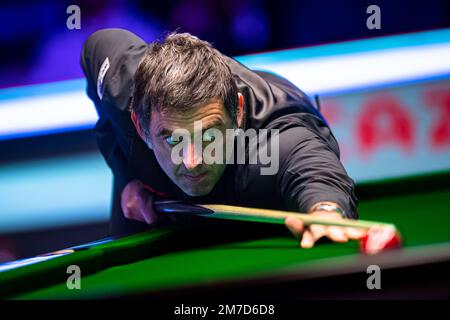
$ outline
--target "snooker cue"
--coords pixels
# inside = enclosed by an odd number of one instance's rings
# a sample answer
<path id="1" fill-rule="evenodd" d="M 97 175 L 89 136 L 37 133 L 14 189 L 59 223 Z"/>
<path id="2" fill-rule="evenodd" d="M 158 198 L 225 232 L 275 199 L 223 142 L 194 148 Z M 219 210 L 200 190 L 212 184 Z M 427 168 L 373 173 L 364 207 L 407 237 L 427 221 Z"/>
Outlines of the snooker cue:
<path id="1" fill-rule="evenodd" d="M 288 217 L 293 217 L 301 221 L 306 225 L 316 224 L 328 226 L 336 226 L 368 229 L 375 226 L 380 227 L 388 227 L 397 230 L 394 224 L 363 220 L 355 220 L 347 219 L 337 220 L 314 216 L 298 212 L 255 208 L 213 204 L 193 204 L 176 200 L 160 200 L 154 202 L 155 209 L 161 213 L 189 214 L 205 216 L 213 218 L 257 222 L 277 224 L 284 224 L 284 220 Z"/>

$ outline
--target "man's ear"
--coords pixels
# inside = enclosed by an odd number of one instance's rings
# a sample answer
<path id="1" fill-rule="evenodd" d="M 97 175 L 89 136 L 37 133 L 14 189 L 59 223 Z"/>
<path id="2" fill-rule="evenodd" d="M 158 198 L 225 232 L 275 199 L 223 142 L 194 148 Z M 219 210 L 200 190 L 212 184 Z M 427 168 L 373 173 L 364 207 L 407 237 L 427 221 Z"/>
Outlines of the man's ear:
<path id="1" fill-rule="evenodd" d="M 140 123 L 135 112 L 133 111 L 131 111 L 131 118 L 134 125 L 138 134 L 141 138 L 141 139 L 145 141 L 145 137 Z"/>
<path id="2" fill-rule="evenodd" d="M 244 119 L 244 99 L 243 95 L 239 92 L 238 93 L 238 105 L 236 117 L 237 117 L 237 122 L 238 128 L 242 128 L 243 123 Z"/>
<path id="3" fill-rule="evenodd" d="M 150 149 L 153 149 L 152 143 L 151 142 L 146 136 L 143 130 L 135 112 L 133 111 L 131 111 L 131 118 L 134 125 L 138 134 L 143 141 L 147 144 Z"/>

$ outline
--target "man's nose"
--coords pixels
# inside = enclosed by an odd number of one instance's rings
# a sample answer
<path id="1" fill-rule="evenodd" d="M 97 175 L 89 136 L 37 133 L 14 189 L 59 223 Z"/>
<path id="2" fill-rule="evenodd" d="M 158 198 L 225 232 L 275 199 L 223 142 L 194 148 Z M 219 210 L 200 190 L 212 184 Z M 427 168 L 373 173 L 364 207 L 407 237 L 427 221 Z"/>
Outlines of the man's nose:
<path id="1" fill-rule="evenodd" d="M 185 154 L 183 156 L 183 162 L 185 166 L 189 171 L 193 171 L 194 169 L 202 164 L 202 154 L 201 145 L 197 148 L 195 148 L 195 144 L 191 142 L 186 150 Z"/>

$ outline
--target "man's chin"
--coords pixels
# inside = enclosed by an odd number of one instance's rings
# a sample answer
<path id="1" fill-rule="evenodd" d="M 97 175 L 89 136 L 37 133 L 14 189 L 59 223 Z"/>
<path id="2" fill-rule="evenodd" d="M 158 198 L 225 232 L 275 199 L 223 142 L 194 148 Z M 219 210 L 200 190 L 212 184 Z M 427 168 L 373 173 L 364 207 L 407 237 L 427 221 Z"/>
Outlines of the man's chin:
<path id="1" fill-rule="evenodd" d="M 193 197 L 199 196 L 203 196 L 209 194 L 213 188 L 211 187 L 197 186 L 199 187 L 193 188 L 191 186 L 186 188 L 181 188 L 185 194 L 186 194 Z"/>

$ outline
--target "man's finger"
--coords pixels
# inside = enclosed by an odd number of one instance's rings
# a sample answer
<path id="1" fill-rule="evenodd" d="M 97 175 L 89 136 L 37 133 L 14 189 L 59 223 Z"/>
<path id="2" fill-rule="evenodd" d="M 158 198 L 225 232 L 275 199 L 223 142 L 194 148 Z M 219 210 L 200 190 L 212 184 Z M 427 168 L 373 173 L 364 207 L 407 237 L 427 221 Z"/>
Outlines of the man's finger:
<path id="1" fill-rule="evenodd" d="M 156 218 L 152 211 L 152 197 L 140 197 L 138 203 L 137 207 L 139 212 L 138 213 L 144 220 L 148 225 L 153 224 L 156 222 Z"/>
<path id="2" fill-rule="evenodd" d="M 127 214 L 125 215 L 128 219 L 135 220 L 146 223 L 146 222 L 143 216 L 138 212 L 137 213 L 135 208 L 132 209 L 128 209 Z"/>
<path id="3" fill-rule="evenodd" d="M 304 229 L 304 225 L 303 222 L 298 219 L 296 219 L 292 217 L 289 217 L 285 219 L 285 224 L 292 234 L 296 237 L 300 237 Z"/>
<path id="4" fill-rule="evenodd" d="M 345 228 L 346 235 L 347 235 L 349 239 L 356 240 L 360 239 L 366 235 L 367 231 L 368 230 L 356 228 Z"/>
<path id="5" fill-rule="evenodd" d="M 344 228 L 336 226 L 329 226 L 328 228 L 327 237 L 336 242 L 347 242 L 348 240 L 348 238 L 345 232 Z"/>
<path id="6" fill-rule="evenodd" d="M 314 241 L 315 242 L 321 238 L 327 235 L 328 230 L 327 228 L 329 227 L 322 225 L 311 225 L 309 228 L 313 237 Z"/>
<path id="7" fill-rule="evenodd" d="M 301 240 L 300 245 L 302 248 L 310 248 L 314 246 L 315 240 L 312 233 L 309 229 L 307 229 L 303 232 Z"/>
<path id="8" fill-rule="evenodd" d="M 140 211 L 140 215 L 142 216 L 145 221 L 145 223 L 149 224 L 150 225 L 154 223 L 155 221 L 153 220 L 155 220 L 149 213 L 146 209 L 141 209 Z"/>
<path id="9" fill-rule="evenodd" d="M 153 224 L 155 224 L 157 219 L 156 215 L 152 212 L 152 210 L 145 206 L 140 206 L 139 208 L 139 212 L 140 216 L 142 216 L 146 223 L 150 225 Z"/>

